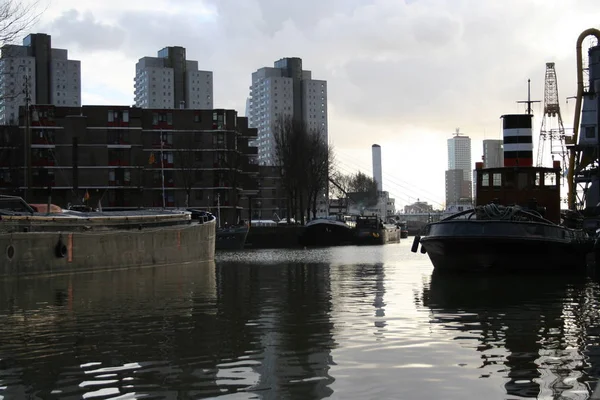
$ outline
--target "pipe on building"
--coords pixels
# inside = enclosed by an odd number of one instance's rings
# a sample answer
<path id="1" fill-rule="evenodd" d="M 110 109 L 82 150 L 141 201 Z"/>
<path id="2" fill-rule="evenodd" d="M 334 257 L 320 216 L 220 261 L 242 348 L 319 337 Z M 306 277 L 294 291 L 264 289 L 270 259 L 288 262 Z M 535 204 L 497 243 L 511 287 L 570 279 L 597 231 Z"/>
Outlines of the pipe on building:
<path id="1" fill-rule="evenodd" d="M 580 120 L 584 86 L 583 75 L 582 45 L 585 38 L 591 35 L 596 37 L 600 44 L 600 30 L 594 28 L 590 28 L 582 32 L 579 36 L 576 43 L 577 71 L 577 91 L 574 117 L 573 132 L 573 144 L 576 145 L 578 141 L 579 126 Z M 574 210 L 576 209 L 575 199 L 576 197 L 575 191 L 576 189 L 574 180 L 575 172 L 575 163 L 576 151 L 573 147 L 569 155 L 568 180 L 568 203 L 569 209 Z"/>

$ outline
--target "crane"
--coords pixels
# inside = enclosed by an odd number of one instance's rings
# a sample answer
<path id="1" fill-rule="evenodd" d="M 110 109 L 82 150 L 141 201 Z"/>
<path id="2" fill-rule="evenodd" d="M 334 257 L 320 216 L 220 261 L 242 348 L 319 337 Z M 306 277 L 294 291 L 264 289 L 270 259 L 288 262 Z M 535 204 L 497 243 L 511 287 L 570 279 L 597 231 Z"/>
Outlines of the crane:
<path id="1" fill-rule="evenodd" d="M 554 62 L 548 62 L 546 65 L 545 79 L 544 100 L 544 110 L 540 132 L 537 159 L 537 165 L 542 167 L 544 162 L 545 146 L 546 141 L 550 141 L 550 153 L 553 161 L 555 157 L 559 155 L 563 169 L 566 165 L 567 157 L 565 142 L 565 131 L 562 119 L 559 102 L 557 78 Z"/>

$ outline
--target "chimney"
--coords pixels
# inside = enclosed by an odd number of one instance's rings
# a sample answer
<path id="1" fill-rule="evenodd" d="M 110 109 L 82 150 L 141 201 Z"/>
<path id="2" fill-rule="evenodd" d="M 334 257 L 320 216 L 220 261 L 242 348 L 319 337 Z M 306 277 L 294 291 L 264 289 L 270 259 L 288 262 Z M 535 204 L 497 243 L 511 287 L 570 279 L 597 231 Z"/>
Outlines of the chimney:
<path id="1" fill-rule="evenodd" d="M 381 147 L 377 144 L 372 144 L 372 152 L 373 174 L 373 178 L 377 185 L 377 189 L 380 193 L 382 190 L 382 175 L 381 152 Z"/>

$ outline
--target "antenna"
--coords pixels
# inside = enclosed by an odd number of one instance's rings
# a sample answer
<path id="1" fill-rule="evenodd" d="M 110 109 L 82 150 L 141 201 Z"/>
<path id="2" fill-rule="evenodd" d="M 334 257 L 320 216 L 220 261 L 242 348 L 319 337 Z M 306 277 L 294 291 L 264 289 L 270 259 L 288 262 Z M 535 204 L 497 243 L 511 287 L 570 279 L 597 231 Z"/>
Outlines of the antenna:
<path id="1" fill-rule="evenodd" d="M 531 107 L 532 103 L 539 103 L 542 101 L 533 101 L 531 100 L 530 85 L 530 80 L 529 78 L 527 82 L 528 84 L 528 96 L 526 101 L 517 101 L 517 103 L 522 103 L 527 104 L 527 113 L 528 115 L 532 115 L 532 111 Z"/>

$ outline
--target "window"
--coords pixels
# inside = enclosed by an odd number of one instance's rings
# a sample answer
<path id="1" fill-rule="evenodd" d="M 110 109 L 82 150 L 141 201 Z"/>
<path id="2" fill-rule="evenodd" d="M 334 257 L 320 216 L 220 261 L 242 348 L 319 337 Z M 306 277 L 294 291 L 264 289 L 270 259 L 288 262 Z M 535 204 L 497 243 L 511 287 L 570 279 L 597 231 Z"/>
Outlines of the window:
<path id="1" fill-rule="evenodd" d="M 485 187 L 489 186 L 489 173 L 482 173 L 481 178 L 481 186 Z"/>
<path id="2" fill-rule="evenodd" d="M 502 186 L 502 175 L 499 173 L 494 173 L 493 176 L 493 185 L 494 187 L 498 187 Z"/>
<path id="3" fill-rule="evenodd" d="M 225 136 L 224 133 L 220 132 L 221 133 L 217 133 L 213 134 L 213 148 L 220 149 L 222 149 L 226 148 Z"/>
<path id="4" fill-rule="evenodd" d="M 587 126 L 585 129 L 585 138 L 588 139 L 594 139 L 595 137 L 595 127 L 593 126 Z"/>

